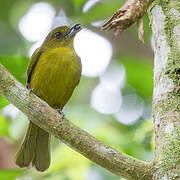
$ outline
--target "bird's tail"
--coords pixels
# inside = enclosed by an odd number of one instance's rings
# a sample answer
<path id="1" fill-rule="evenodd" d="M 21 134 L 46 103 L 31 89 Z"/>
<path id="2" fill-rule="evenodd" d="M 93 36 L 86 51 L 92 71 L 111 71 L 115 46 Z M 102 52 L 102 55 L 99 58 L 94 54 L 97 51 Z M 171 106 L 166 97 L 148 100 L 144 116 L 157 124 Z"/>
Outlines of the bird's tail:
<path id="1" fill-rule="evenodd" d="M 30 165 L 30 163 L 39 171 L 43 171 L 47 169 L 49 167 L 50 163 L 50 137 L 49 133 L 48 133 L 34 124 L 30 122 L 24 141 L 19 150 L 16 157 L 16 164 L 21 167 L 26 167 Z"/>

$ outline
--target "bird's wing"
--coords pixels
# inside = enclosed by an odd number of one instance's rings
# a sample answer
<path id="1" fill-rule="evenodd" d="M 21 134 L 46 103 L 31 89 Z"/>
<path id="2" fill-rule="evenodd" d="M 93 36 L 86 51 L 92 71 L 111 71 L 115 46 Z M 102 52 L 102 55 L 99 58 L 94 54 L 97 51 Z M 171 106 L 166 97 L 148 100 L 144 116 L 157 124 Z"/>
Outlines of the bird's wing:
<path id="1" fill-rule="evenodd" d="M 27 73 L 27 78 L 26 87 L 29 88 L 30 84 L 31 76 L 35 66 L 36 66 L 37 62 L 39 58 L 42 53 L 41 49 L 39 48 L 37 49 L 36 49 L 32 56 L 28 66 Z"/>

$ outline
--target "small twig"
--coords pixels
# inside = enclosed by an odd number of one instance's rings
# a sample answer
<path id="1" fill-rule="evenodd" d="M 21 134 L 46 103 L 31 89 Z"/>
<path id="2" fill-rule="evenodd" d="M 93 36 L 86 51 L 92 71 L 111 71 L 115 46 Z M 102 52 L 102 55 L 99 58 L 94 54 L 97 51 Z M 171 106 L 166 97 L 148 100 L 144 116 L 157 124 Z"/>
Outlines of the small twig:
<path id="1" fill-rule="evenodd" d="M 134 23 L 139 21 L 144 15 L 146 13 L 147 9 L 154 0 L 127 0 L 123 6 L 118 10 L 114 13 L 112 17 L 102 25 L 102 29 L 105 30 L 109 30 L 114 29 L 115 31 L 115 35 L 117 35 L 121 32 L 125 30 L 129 27 Z M 142 32 L 138 33 L 141 34 L 142 34 Z M 141 35 L 140 38 L 142 39 Z"/>
<path id="2" fill-rule="evenodd" d="M 139 33 L 138 36 L 139 40 L 143 42 L 144 44 L 144 40 L 143 36 L 144 32 L 143 25 L 143 21 L 144 20 L 140 19 L 137 21 L 138 33 Z"/>

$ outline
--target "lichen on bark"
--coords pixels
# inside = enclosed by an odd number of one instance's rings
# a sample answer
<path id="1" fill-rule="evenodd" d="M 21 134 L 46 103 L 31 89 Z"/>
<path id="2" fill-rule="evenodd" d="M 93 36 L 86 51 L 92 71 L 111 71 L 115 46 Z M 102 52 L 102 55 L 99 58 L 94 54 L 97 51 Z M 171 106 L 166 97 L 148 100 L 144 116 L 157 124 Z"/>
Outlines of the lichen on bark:
<path id="1" fill-rule="evenodd" d="M 155 45 L 155 60 L 154 86 L 153 109 L 153 114 L 155 125 L 155 136 L 156 142 L 155 159 L 155 163 L 158 169 L 154 174 L 154 179 L 180 179 L 180 46 L 179 48 L 180 40 L 180 29 L 178 28 L 180 25 L 180 5 L 179 0 L 159 0 L 154 3 L 152 10 L 152 27 Z M 157 24 L 157 19 L 161 20 Z M 160 72 L 156 73 L 157 68 Z M 155 26 L 153 26 L 154 22 Z"/>

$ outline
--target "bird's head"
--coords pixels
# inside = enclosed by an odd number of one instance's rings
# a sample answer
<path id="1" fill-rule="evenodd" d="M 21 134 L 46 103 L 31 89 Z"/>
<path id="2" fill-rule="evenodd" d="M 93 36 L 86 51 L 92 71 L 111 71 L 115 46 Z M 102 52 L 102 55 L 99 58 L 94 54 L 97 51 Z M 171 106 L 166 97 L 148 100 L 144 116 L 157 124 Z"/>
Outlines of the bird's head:
<path id="1" fill-rule="evenodd" d="M 47 48 L 53 48 L 69 46 L 73 46 L 73 41 L 76 34 L 82 29 L 82 25 L 80 24 L 74 24 L 74 25 L 67 27 L 69 26 L 61 26 L 54 29 L 49 33 L 44 41 L 42 46 L 46 47 Z"/>

